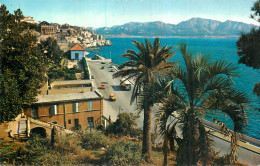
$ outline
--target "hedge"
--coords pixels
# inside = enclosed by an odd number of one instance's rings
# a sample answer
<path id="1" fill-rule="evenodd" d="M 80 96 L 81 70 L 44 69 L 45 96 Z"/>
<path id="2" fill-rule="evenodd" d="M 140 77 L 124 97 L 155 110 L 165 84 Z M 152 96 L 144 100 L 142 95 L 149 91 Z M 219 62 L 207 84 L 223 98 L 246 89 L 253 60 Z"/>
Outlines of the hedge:
<path id="1" fill-rule="evenodd" d="M 87 63 L 85 58 L 83 56 L 82 60 L 83 64 L 84 75 L 84 79 L 90 79 L 90 76 Z"/>

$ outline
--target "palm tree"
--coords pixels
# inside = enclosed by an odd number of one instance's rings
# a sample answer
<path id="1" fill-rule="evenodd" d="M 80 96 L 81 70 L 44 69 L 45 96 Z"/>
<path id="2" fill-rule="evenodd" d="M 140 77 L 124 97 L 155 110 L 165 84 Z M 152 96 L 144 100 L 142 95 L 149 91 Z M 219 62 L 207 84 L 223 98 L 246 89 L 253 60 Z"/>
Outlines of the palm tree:
<path id="1" fill-rule="evenodd" d="M 211 153 L 211 141 L 202 119 L 205 116 L 213 116 L 213 118 L 217 123 L 221 125 L 223 132 L 231 137 L 231 144 L 230 161 L 235 162 L 237 136 L 237 132 L 242 132 L 247 120 L 245 112 L 245 104 L 249 102 L 248 97 L 234 88 L 231 79 L 231 77 L 237 76 L 236 70 L 237 68 L 223 60 L 219 60 L 211 63 L 208 56 L 197 55 L 194 57 L 191 53 L 187 51 L 185 43 L 179 47 L 185 63 L 183 66 L 179 65 L 173 68 L 168 76 L 172 80 L 164 89 L 166 90 L 159 94 L 163 94 L 167 97 L 160 97 L 163 105 L 157 114 L 157 118 L 160 132 L 164 135 L 164 138 L 169 138 L 169 128 L 174 136 L 179 147 L 177 151 L 177 160 L 178 164 L 196 165 L 199 160 L 206 165 Z M 234 132 L 227 128 L 224 123 L 219 120 L 214 116 L 221 112 L 230 117 L 234 124 Z M 176 118 L 181 125 L 182 138 L 178 138 L 175 133 Z M 173 117 L 174 121 L 169 122 L 169 117 Z M 175 112 L 180 116 L 176 117 Z"/>
<path id="2" fill-rule="evenodd" d="M 113 75 L 113 77 L 122 77 L 126 79 L 130 79 L 135 78 L 135 83 L 132 94 L 130 103 L 132 104 L 136 99 L 136 102 L 140 93 L 141 98 L 142 97 L 140 109 L 144 111 L 143 131 L 142 154 L 146 161 L 150 162 L 151 158 L 151 116 L 152 108 L 154 103 L 151 97 L 153 92 L 153 86 L 152 82 L 157 78 L 166 73 L 177 62 L 167 62 L 170 58 L 174 56 L 174 52 L 169 50 L 173 48 L 167 46 L 161 47 L 159 38 L 155 38 L 153 45 L 145 38 L 145 44 L 137 41 L 132 42 L 137 48 L 139 52 L 135 52 L 134 50 L 127 50 L 126 54 L 120 55 L 130 60 L 119 66 L 120 70 Z"/>

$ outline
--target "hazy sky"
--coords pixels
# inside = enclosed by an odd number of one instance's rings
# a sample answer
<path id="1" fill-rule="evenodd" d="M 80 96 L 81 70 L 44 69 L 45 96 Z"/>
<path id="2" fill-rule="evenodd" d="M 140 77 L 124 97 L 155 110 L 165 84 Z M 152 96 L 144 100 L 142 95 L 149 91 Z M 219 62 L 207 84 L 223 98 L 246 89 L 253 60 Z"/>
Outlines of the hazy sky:
<path id="1" fill-rule="evenodd" d="M 105 26 L 110 27 L 114 25 L 119 25 L 130 22 L 138 22 L 161 21 L 168 23 L 176 24 L 182 21 L 187 20 L 193 17 L 199 17 L 213 19 L 221 21 L 231 20 L 257 24 L 255 21 L 249 18 L 251 12 L 251 8 L 256 0 L 0 0 L 1 4 L 5 4 L 10 12 L 20 8 L 21 8 L 25 16 L 33 16 L 36 22 L 41 21 L 46 21 L 54 23 L 70 23 L 68 24 L 89 27 L 103 27 Z"/>

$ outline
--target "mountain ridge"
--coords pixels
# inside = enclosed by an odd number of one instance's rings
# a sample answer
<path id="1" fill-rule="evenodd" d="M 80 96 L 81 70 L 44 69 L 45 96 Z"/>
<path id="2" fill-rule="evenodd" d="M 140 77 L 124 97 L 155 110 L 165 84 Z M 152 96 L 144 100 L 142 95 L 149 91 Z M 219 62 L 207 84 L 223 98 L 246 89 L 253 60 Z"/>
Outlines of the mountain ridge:
<path id="1" fill-rule="evenodd" d="M 190 37 L 194 37 L 198 36 L 203 37 L 217 36 L 222 37 L 232 37 L 239 36 L 243 33 L 249 32 L 253 27 L 258 27 L 252 24 L 248 24 L 241 22 L 229 20 L 222 22 L 217 20 L 200 18 L 201 17 L 195 17 L 188 20 L 180 22 L 181 23 L 175 24 L 165 23 L 161 21 L 143 22 L 132 22 L 126 23 L 122 25 L 117 25 L 110 27 L 103 27 L 95 29 L 95 33 L 104 35 L 105 36 L 117 36 L 121 37 L 136 36 L 144 36 L 142 37 L 155 36 L 166 37 L 171 36 Z"/>

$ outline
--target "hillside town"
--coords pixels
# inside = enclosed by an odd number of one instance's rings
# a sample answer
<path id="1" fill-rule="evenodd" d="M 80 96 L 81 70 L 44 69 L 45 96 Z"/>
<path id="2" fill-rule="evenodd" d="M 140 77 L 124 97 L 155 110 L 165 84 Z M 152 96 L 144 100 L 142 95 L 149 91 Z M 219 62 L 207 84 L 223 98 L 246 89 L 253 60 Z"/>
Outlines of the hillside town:
<path id="1" fill-rule="evenodd" d="M 67 24 L 50 23 L 46 21 L 35 22 L 32 16 L 24 17 L 20 9 L 10 12 L 5 5 L 0 5 L 0 66 L 0 165 L 128 165 L 260 165 L 260 140 L 249 136 L 242 130 L 248 120 L 246 113 L 250 107 L 246 108 L 249 103 L 249 98 L 245 92 L 239 91 L 239 87 L 234 86 L 232 78 L 236 76 L 236 67 L 225 59 L 214 59 L 203 53 L 198 54 L 190 50 L 186 43 L 180 44 L 175 50 L 173 45 L 167 46 L 160 37 L 153 38 L 132 40 L 132 45 L 127 45 L 124 39 L 117 41 L 111 38 L 112 42 L 101 35 L 82 27 Z M 110 49 L 110 59 L 98 55 L 100 47 L 119 49 L 120 42 L 126 45 L 125 53 L 119 57 L 115 52 L 112 57 Z M 217 116 L 219 112 L 228 117 L 234 126 L 229 126 Z M 184 62 L 173 59 L 176 53 Z M 120 58 L 124 59 L 119 64 L 114 61 Z M 95 52 L 95 57 L 91 56 L 90 51 Z"/>
<path id="2" fill-rule="evenodd" d="M 51 131 L 55 129 L 67 133 L 71 133 L 71 130 L 77 130 L 81 129 L 84 130 L 96 128 L 102 126 L 106 126 L 111 120 L 108 121 L 108 117 L 103 116 L 103 103 L 104 95 L 99 92 L 98 88 L 88 64 L 93 59 L 97 62 L 101 61 L 110 65 L 111 59 L 105 59 L 97 55 L 94 58 L 86 57 L 90 53 L 86 51 L 86 48 L 102 46 L 109 46 L 112 44 L 110 40 L 103 39 L 102 36 L 81 27 L 73 26 L 66 24 L 61 25 L 56 23 L 50 23 L 43 21 L 39 23 L 35 23 L 33 17 L 22 17 L 21 22 L 25 22 L 34 29 L 31 34 L 37 37 L 37 42 L 46 57 L 50 56 L 49 62 L 46 64 L 48 69 L 46 71 L 43 86 L 39 89 L 39 93 L 35 102 L 16 117 L 14 121 L 0 125 L 0 138 L 9 138 L 23 140 L 29 139 L 30 135 L 37 133 L 42 136 L 51 135 Z"/>
<path id="3" fill-rule="evenodd" d="M 38 27 L 39 37 L 39 41 L 42 40 L 49 38 L 47 37 L 51 37 L 56 40 L 63 51 L 67 51 L 69 48 L 77 43 L 81 44 L 84 48 L 102 46 L 107 46 L 112 45 L 111 41 L 108 39 L 109 40 L 104 39 L 102 35 L 96 34 L 85 28 L 76 26 L 72 26 L 68 24 L 49 23 L 47 21 L 43 21 L 38 23 L 35 23 L 34 18 L 29 16 L 28 17 L 24 17 L 21 21 L 37 25 Z"/>

